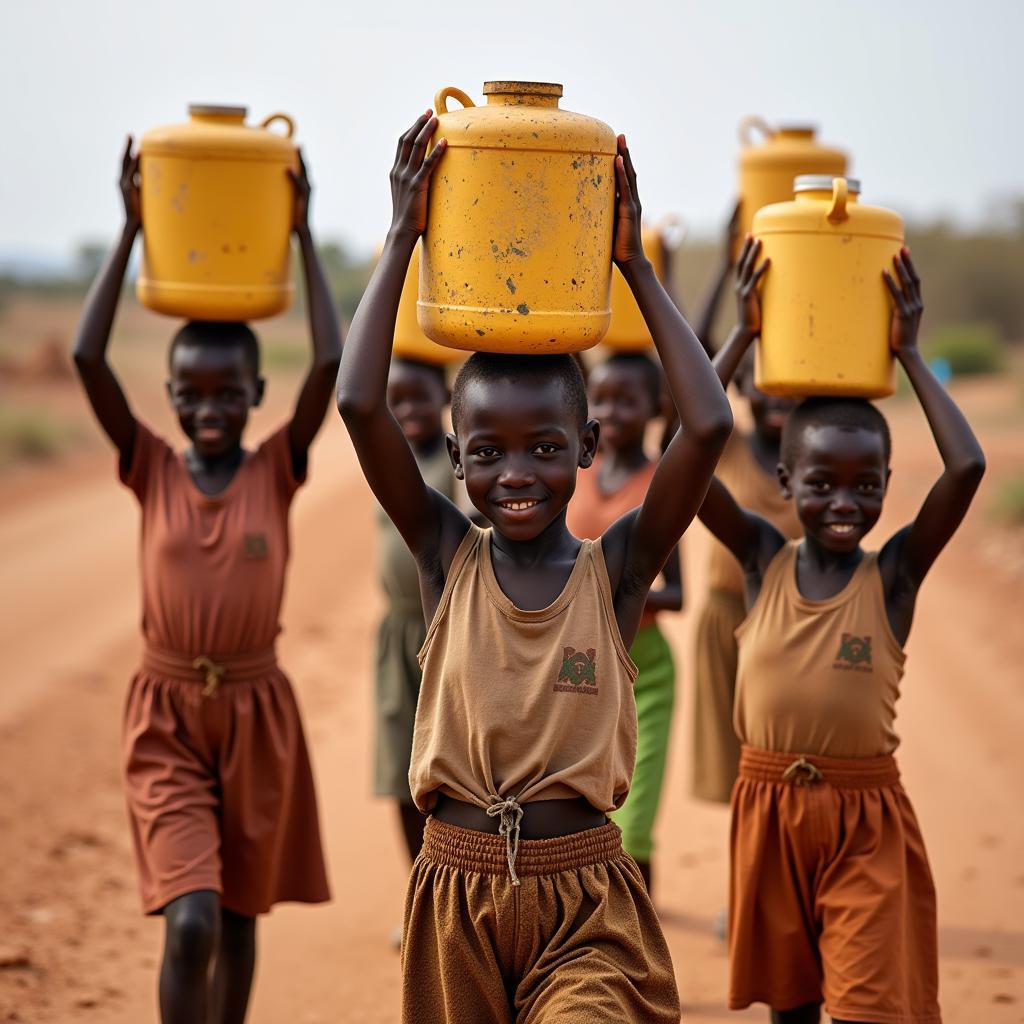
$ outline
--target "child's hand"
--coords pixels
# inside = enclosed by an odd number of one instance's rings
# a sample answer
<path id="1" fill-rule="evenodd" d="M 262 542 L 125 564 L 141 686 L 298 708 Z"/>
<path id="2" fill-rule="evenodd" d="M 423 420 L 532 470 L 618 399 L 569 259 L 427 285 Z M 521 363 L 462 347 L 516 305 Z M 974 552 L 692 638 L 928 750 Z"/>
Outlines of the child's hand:
<path id="1" fill-rule="evenodd" d="M 615 169 L 617 185 L 616 218 L 613 246 L 613 260 L 621 269 L 627 264 L 645 258 L 641 237 L 641 206 L 637 191 L 637 178 L 627 146 L 625 136 L 620 134 L 617 139 L 618 153 L 615 159 Z"/>
<path id="2" fill-rule="evenodd" d="M 308 229 L 309 225 L 308 220 L 311 191 L 311 185 L 302 152 L 298 150 L 298 170 L 286 169 L 287 174 L 293 185 L 294 191 L 293 220 L 293 231 L 300 232 Z"/>
<path id="3" fill-rule="evenodd" d="M 908 249 L 904 247 L 892 260 L 900 282 L 898 286 L 888 270 L 883 270 L 883 277 L 894 301 L 890 335 L 890 347 L 897 356 L 906 352 L 916 350 L 918 332 L 924 307 L 921 294 L 920 279 L 912 263 Z"/>
<path id="4" fill-rule="evenodd" d="M 770 260 L 766 259 L 756 267 L 763 243 L 748 235 L 741 251 L 737 267 L 735 289 L 737 301 L 737 325 L 751 340 L 760 335 L 762 323 L 761 303 L 758 289 L 761 279 L 770 267 Z"/>
<path id="5" fill-rule="evenodd" d="M 139 179 L 139 158 L 137 154 L 133 155 L 132 150 L 133 139 L 128 135 L 123 155 L 119 184 L 125 211 L 125 219 L 127 224 L 137 229 L 141 224 L 141 209 Z"/>
<path id="6" fill-rule="evenodd" d="M 444 138 L 438 140 L 430 154 L 424 159 L 427 145 L 437 126 L 437 118 L 429 111 L 420 116 L 410 129 L 400 137 L 395 162 L 390 175 L 393 209 L 392 231 L 411 232 L 418 238 L 426 230 L 427 216 L 427 204 L 431 177 L 448 144 Z"/>

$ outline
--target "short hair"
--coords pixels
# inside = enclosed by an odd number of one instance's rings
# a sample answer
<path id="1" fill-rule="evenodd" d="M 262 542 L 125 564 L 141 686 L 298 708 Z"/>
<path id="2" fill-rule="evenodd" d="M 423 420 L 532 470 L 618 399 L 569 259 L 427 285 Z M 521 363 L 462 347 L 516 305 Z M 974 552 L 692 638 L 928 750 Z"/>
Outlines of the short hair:
<path id="1" fill-rule="evenodd" d="M 878 434 L 882 441 L 884 457 L 887 466 L 891 455 L 891 434 L 885 418 L 875 405 L 866 399 L 847 397 L 812 397 L 804 400 L 791 412 L 784 423 L 780 445 L 781 462 L 790 469 L 795 464 L 801 440 L 808 427 L 833 426 L 846 430 L 863 430 Z"/>
<path id="2" fill-rule="evenodd" d="M 258 339 L 247 323 L 234 321 L 228 322 L 194 320 L 186 323 L 173 337 L 168 354 L 169 364 L 173 359 L 175 350 L 183 344 L 198 347 L 237 347 L 242 349 L 245 358 L 255 377 L 260 375 L 260 352 Z"/>
<path id="3" fill-rule="evenodd" d="M 427 372 L 438 381 L 443 389 L 447 392 L 447 378 L 445 368 L 439 364 L 407 357 L 403 356 L 394 356 L 392 359 L 392 364 L 405 366 Z"/>
<path id="4" fill-rule="evenodd" d="M 602 365 L 627 367 L 638 369 L 643 379 L 644 385 L 650 396 L 656 411 L 660 408 L 662 393 L 662 375 L 658 364 L 645 353 L 638 352 L 617 352 L 608 357 Z"/>
<path id="5" fill-rule="evenodd" d="M 576 360 L 570 355 L 514 355 L 478 352 L 473 354 L 460 369 L 453 386 L 451 409 L 453 426 L 457 432 L 464 413 L 465 393 L 471 383 L 486 384 L 507 381 L 517 384 L 555 380 L 559 383 L 568 407 L 582 430 L 588 420 L 588 402 L 582 374 Z"/>

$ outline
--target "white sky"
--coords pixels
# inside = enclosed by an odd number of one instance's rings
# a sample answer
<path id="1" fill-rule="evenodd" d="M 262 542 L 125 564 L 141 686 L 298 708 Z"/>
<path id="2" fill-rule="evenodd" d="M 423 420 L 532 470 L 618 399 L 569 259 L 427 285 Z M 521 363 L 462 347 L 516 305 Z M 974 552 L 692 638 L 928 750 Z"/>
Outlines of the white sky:
<path id="1" fill-rule="evenodd" d="M 321 236 L 341 236 L 366 249 L 385 234 L 390 215 L 387 176 L 397 136 L 443 85 L 456 84 L 478 99 L 484 79 L 547 80 L 565 84 L 564 107 L 599 117 L 627 134 L 639 172 L 643 207 L 653 216 L 678 210 L 697 232 L 711 229 L 727 210 L 734 187 L 737 121 L 750 112 L 775 120 L 817 121 L 823 138 L 853 153 L 853 172 L 864 180 L 864 200 L 893 206 L 909 217 L 948 214 L 965 224 L 977 221 L 992 198 L 1024 193 L 1024 58 L 1024 3 L 1019 0 L 815 0 L 772 0 L 516 2 L 289 0 L 13 0 L 0 19 L 0 96 L 3 166 L 0 176 L 0 255 L 63 256 L 80 240 L 112 238 L 120 215 L 114 183 L 123 136 L 183 119 L 189 101 L 244 103 L 255 119 L 279 108 L 294 115 L 314 180 L 314 227 Z"/>

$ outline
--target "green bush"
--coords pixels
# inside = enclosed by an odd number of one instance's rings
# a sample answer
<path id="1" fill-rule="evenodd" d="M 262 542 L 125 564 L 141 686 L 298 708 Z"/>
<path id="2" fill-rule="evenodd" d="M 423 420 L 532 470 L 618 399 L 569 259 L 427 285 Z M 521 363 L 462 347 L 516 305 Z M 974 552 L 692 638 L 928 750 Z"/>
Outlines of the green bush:
<path id="1" fill-rule="evenodd" d="M 1009 478 L 1001 483 L 993 505 L 993 510 L 999 518 L 1014 525 L 1024 526 L 1024 475 Z"/>
<path id="2" fill-rule="evenodd" d="M 57 457 L 74 439 L 74 432 L 65 424 L 57 422 L 40 413 L 24 410 L 4 410 L 0 415 L 0 464 L 18 460 L 45 461 Z"/>
<path id="3" fill-rule="evenodd" d="M 959 323 L 943 327 L 930 334 L 923 348 L 924 354 L 928 360 L 943 359 L 947 361 L 953 376 L 1000 372 L 1004 364 L 1004 352 L 996 331 L 989 323 Z"/>

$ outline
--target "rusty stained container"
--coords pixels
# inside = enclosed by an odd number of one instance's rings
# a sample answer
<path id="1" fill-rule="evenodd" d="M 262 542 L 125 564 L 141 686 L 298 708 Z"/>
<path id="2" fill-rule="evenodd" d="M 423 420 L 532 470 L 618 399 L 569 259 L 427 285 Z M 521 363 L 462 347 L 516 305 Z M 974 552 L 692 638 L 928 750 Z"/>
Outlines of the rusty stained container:
<path id="1" fill-rule="evenodd" d="M 457 349 L 517 353 L 558 353 L 580 351 L 599 343 L 608 327 L 614 217 L 616 135 L 601 121 L 558 108 L 561 84 L 497 81 L 484 84 L 487 106 L 479 107 L 461 90 L 445 87 L 434 98 L 439 121 L 436 136 L 448 139 L 448 149 L 432 180 L 427 227 L 423 242 L 418 309 L 419 327 L 434 341 Z M 458 99 L 463 109 L 447 111 L 448 98 Z"/>
<path id="2" fill-rule="evenodd" d="M 741 205 L 740 226 L 734 249 L 734 260 L 738 255 L 746 235 L 751 232 L 754 216 L 762 206 L 791 200 L 794 178 L 804 174 L 822 174 L 832 176 L 844 176 L 847 171 L 847 155 L 841 150 L 816 142 L 816 127 L 808 125 L 787 124 L 773 127 L 758 116 L 744 118 L 739 127 L 739 136 L 742 148 L 738 160 L 738 186 Z M 751 133 L 756 129 L 763 137 L 761 143 L 755 143 Z"/>
<path id="3" fill-rule="evenodd" d="M 611 319 L 609 327 L 602 341 L 604 345 L 617 351 L 640 351 L 653 346 L 653 339 L 642 314 L 629 286 L 618 268 L 614 266 L 612 276 L 611 305 Z M 684 232 L 681 218 L 670 214 L 654 225 L 644 224 L 641 230 L 642 243 L 645 254 L 651 262 L 659 281 L 665 283 L 668 264 L 668 254 L 679 246 Z"/>
<path id="4" fill-rule="evenodd" d="M 420 243 L 417 244 L 411 257 L 398 307 L 393 344 L 393 356 L 438 365 L 445 365 L 461 360 L 466 353 L 433 342 L 420 329 L 417 318 L 417 307 L 420 267 Z"/>
<path id="5" fill-rule="evenodd" d="M 141 304 L 159 313 L 193 319 L 232 321 L 269 317 L 286 309 L 292 301 L 294 287 L 290 271 L 290 244 L 295 194 L 285 170 L 298 167 L 291 117 L 274 113 L 255 126 L 245 124 L 246 107 L 191 105 L 187 123 L 150 130 L 139 140 L 143 244 L 143 264 L 136 286 Z M 284 136 L 268 129 L 275 121 L 284 124 Z"/>
<path id="6" fill-rule="evenodd" d="M 796 178 L 794 200 L 762 207 L 754 217 L 753 232 L 762 243 L 762 256 L 772 261 L 762 285 L 762 330 L 755 361 L 755 384 L 766 393 L 794 397 L 826 395 L 880 398 L 895 391 L 895 363 L 889 345 L 892 305 L 882 274 L 904 243 L 903 221 L 894 211 L 858 203 L 859 181 L 810 174 Z"/>

